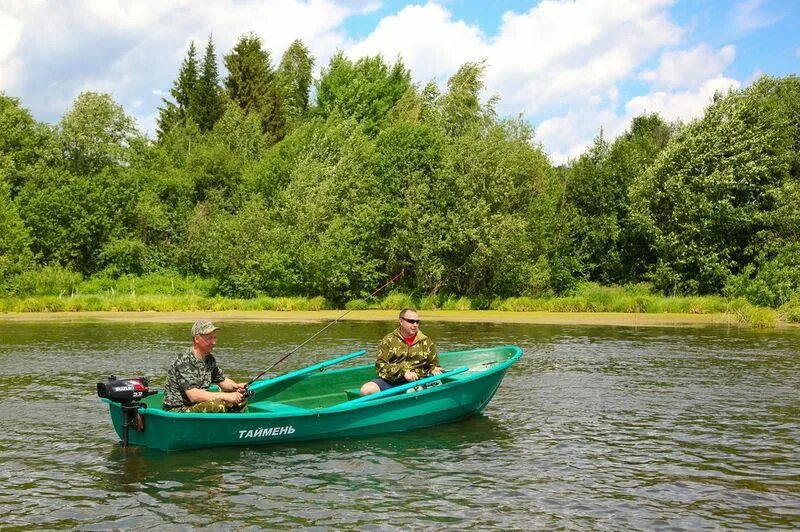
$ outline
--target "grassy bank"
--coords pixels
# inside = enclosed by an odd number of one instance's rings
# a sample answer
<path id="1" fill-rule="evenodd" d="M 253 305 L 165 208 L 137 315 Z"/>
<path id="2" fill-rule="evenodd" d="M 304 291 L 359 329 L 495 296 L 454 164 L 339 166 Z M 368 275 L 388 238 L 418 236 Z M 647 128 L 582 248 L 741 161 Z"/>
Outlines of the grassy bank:
<path id="1" fill-rule="evenodd" d="M 779 309 L 757 307 L 740 298 L 730 299 L 715 296 L 693 297 L 667 297 L 652 294 L 641 288 L 631 287 L 604 287 L 588 284 L 569 297 L 534 298 L 461 298 L 433 295 L 418 297 L 401 293 L 391 293 L 381 299 L 371 300 L 353 300 L 346 303 L 345 308 L 352 311 L 393 310 L 405 307 L 415 307 L 422 311 L 461 311 L 488 311 L 496 317 L 502 314 L 508 316 L 518 313 L 578 313 L 588 316 L 604 313 L 639 315 L 662 315 L 667 323 L 675 320 L 665 315 L 722 316 L 705 321 L 733 323 L 754 327 L 769 328 L 784 323 L 800 323 L 800 301 L 796 299 Z M 0 313 L 54 313 L 97 312 L 112 313 L 149 312 L 170 313 L 217 312 L 313 312 L 342 310 L 323 298 L 283 297 L 261 297 L 242 299 L 200 295 L 192 293 L 166 294 L 122 292 L 113 289 L 87 293 L 76 293 L 55 296 L 49 295 L 0 299 Z M 584 317 L 583 322 L 596 322 Z"/>

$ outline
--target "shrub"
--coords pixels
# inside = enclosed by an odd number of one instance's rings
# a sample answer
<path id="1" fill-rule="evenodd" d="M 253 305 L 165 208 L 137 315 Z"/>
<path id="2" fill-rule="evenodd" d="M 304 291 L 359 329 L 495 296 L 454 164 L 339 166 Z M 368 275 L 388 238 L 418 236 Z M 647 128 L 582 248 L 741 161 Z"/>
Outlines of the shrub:
<path id="1" fill-rule="evenodd" d="M 26 296 L 65 295 L 73 294 L 82 280 L 81 274 L 58 266 L 47 266 L 42 268 L 23 272 L 13 278 L 11 292 L 17 296 Z"/>
<path id="2" fill-rule="evenodd" d="M 472 309 L 472 303 L 469 298 L 463 297 L 457 299 L 453 296 L 449 296 L 441 303 L 441 308 L 444 310 L 453 310 L 466 311 Z"/>
<path id="3" fill-rule="evenodd" d="M 396 292 L 392 292 L 383 299 L 380 304 L 380 309 L 389 310 L 408 308 L 414 308 L 415 306 L 414 302 L 410 295 Z"/>
<path id="4" fill-rule="evenodd" d="M 416 309 L 420 310 L 435 310 L 440 308 L 439 300 L 441 299 L 436 295 L 433 294 L 421 297 Z"/>
<path id="5" fill-rule="evenodd" d="M 797 293 L 791 300 L 782 306 L 780 310 L 782 311 L 785 316 L 786 320 L 791 323 L 800 323 L 800 293 Z"/>
<path id="6" fill-rule="evenodd" d="M 368 303 L 363 299 L 357 299 L 348 301 L 345 305 L 345 309 L 350 310 L 365 310 L 369 308 Z"/>

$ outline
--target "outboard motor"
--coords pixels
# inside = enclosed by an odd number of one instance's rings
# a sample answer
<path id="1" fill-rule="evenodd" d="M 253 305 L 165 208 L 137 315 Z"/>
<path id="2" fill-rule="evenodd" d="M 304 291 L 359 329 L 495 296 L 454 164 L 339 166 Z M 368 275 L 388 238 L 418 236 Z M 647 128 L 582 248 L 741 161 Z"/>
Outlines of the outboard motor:
<path id="1" fill-rule="evenodd" d="M 146 377 L 119 379 L 113 375 L 104 383 L 97 383 L 97 396 L 121 404 L 123 416 L 123 434 L 122 439 L 123 447 L 128 447 L 129 429 L 132 425 L 137 432 L 144 431 L 144 420 L 138 412 L 138 408 L 147 408 L 147 405 L 140 400 L 158 392 L 149 388 L 149 381 Z"/>

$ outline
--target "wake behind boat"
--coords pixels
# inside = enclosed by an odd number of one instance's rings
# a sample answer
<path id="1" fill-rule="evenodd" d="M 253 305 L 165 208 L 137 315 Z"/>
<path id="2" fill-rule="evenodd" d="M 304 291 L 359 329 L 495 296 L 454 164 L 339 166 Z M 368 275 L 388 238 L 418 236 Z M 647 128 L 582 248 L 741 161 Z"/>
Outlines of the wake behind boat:
<path id="1" fill-rule="evenodd" d="M 360 396 L 359 387 L 375 376 L 374 364 L 324 371 L 328 367 L 362 355 L 366 352 L 362 350 L 269 379 L 254 382 L 249 388 L 253 393 L 245 413 L 189 413 L 165 411 L 161 407 L 164 393 L 151 391 L 139 380 L 116 381 L 126 383 L 118 394 L 109 386 L 98 384 L 98 393 L 108 405 L 115 430 L 124 443 L 169 451 L 231 445 L 250 445 L 347 437 L 412 430 L 455 421 L 481 412 L 493 397 L 508 370 L 523 354 L 517 346 L 500 346 L 438 354 L 444 373 L 366 396 Z"/>

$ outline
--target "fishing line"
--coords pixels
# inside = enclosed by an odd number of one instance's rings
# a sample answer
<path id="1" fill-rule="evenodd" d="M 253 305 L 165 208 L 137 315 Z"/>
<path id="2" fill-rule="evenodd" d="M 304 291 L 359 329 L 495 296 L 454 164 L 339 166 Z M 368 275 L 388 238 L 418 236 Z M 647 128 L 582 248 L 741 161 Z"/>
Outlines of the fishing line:
<path id="1" fill-rule="evenodd" d="M 254 382 L 286 359 L 323 332 L 346 316 L 353 309 L 349 309 L 342 314 L 303 342 L 284 355 L 270 366 L 248 382 L 245 386 L 245 390 Z M 401 272 L 367 296 L 368 299 L 372 297 L 399 278 L 403 276 L 404 272 L 402 269 Z"/>

